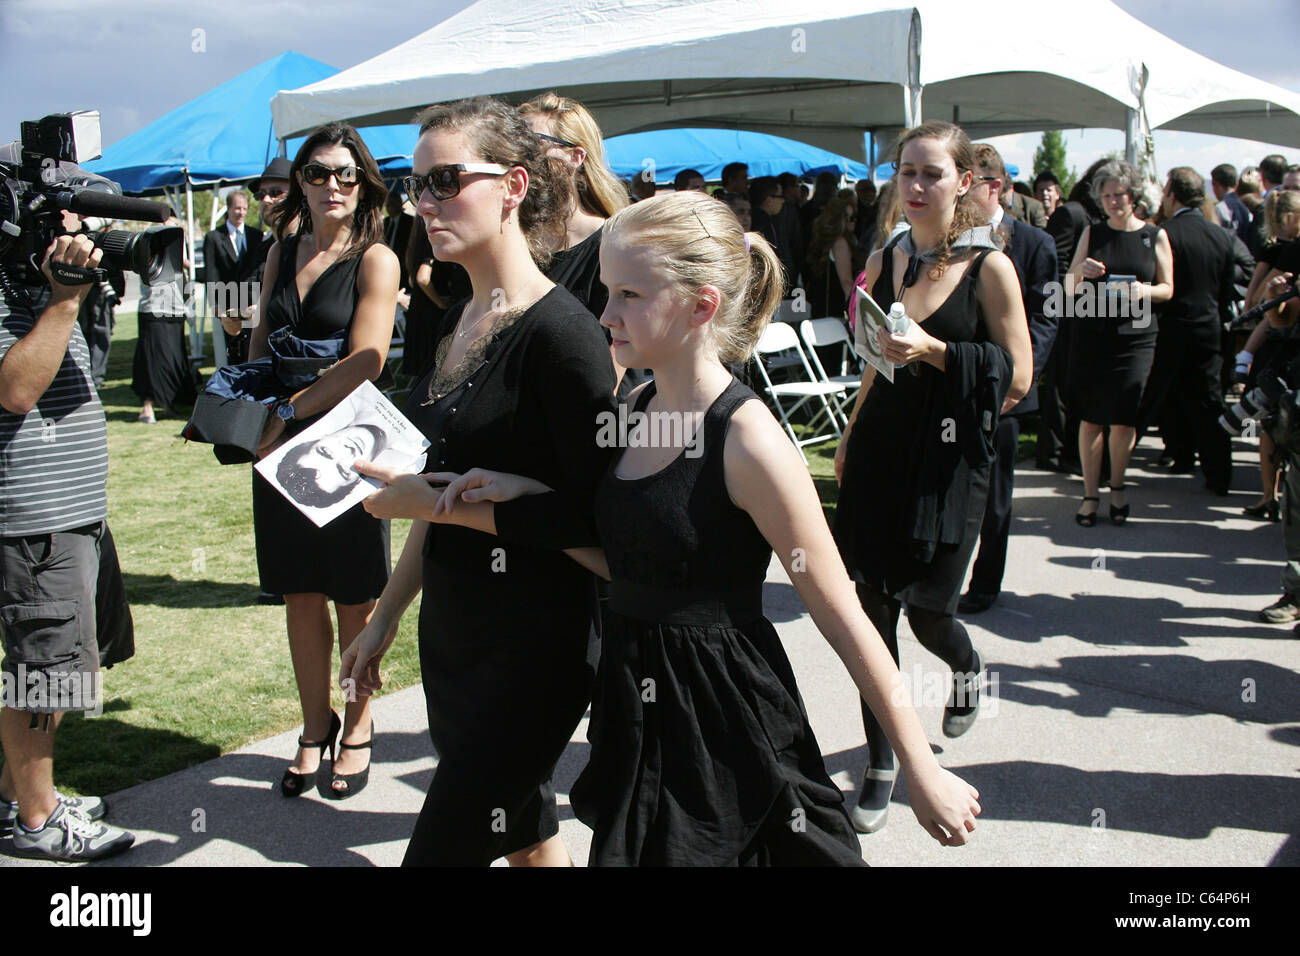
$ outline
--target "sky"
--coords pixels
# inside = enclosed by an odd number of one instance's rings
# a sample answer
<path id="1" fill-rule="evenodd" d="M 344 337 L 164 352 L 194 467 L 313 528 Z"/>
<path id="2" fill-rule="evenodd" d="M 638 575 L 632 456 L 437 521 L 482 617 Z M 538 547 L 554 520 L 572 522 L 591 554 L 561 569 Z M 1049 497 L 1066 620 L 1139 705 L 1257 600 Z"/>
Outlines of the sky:
<path id="1" fill-rule="evenodd" d="M 351 0 L 0 0 L 0 75 L 6 95 L 0 99 L 0 141 L 17 138 L 19 121 L 71 109 L 96 108 L 101 112 L 103 143 L 110 144 L 216 85 L 289 48 L 342 69 L 382 53 L 471 4 L 463 0 L 385 0 L 372 16 L 366 4 Z M 1240 71 L 1300 92 L 1300 58 L 1295 51 L 1300 29 L 1300 3 L 1295 0 L 1245 0 L 1239 7 L 1203 0 L 1117 0 L 1121 8 L 1185 46 Z M 1156 160 L 1161 170 L 1186 164 L 1205 172 L 1222 161 L 1245 167 L 1274 151 L 1300 160 L 1300 150 L 1220 137 L 1156 131 Z M 1068 164 L 1081 170 L 1100 154 L 1125 148 L 1122 130 L 1064 131 Z M 1007 161 L 1029 171 L 1038 133 L 992 139 Z M 1084 16 L 1089 0 L 1043 0 L 1046 4 L 1064 2 Z M 1031 24 L 1005 24 L 1004 29 L 1035 29 Z M 202 50 L 196 50 L 195 30 L 202 30 Z"/>

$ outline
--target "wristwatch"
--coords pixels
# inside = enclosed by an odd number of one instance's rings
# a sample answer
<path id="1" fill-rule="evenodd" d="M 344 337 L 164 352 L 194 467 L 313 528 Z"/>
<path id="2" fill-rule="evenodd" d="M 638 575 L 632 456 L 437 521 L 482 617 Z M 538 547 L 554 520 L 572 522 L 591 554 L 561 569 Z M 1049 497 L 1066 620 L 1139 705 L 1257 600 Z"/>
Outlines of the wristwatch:
<path id="1" fill-rule="evenodd" d="M 274 407 L 275 413 L 282 422 L 287 423 L 295 419 L 295 410 L 293 404 L 287 400 L 280 400 Z"/>

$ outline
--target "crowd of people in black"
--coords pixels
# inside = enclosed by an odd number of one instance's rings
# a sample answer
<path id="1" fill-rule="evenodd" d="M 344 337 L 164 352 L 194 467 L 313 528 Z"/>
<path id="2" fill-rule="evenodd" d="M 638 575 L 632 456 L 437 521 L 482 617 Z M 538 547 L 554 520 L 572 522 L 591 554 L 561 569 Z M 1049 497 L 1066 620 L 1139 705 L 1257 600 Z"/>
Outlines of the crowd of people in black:
<path id="1" fill-rule="evenodd" d="M 359 459 L 351 466 L 384 487 L 325 528 L 309 522 L 254 472 L 252 509 L 262 590 L 282 597 L 304 728 L 279 792 L 347 800 L 366 788 L 376 735 L 368 704 L 403 613 L 420 594 L 419 655 L 437 768 L 405 856 L 407 865 L 566 865 L 551 772 L 589 705 L 591 757 L 571 796 L 576 815 L 593 829 L 592 864 L 861 864 L 858 836 L 884 827 L 897 772 L 906 771 L 915 816 L 942 845 L 963 845 L 976 827 L 979 793 L 936 763 L 898 670 L 898 618 L 953 672 L 942 732 L 959 738 L 979 713 L 983 661 L 958 617 L 996 602 L 1006 562 L 1017 438 L 1024 416 L 1038 414 L 1038 463 L 1083 475 L 1079 526 L 1097 524 L 1102 472 L 1109 476 L 1109 521 L 1127 522 L 1125 468 L 1142 432 L 1159 430 L 1173 471 L 1201 466 L 1211 492 L 1228 493 L 1229 437 L 1220 426 L 1235 310 L 1279 294 L 1292 276 L 1288 249 L 1300 231 L 1296 168 L 1273 156 L 1262 161 L 1254 212 L 1249 171 L 1215 168 L 1212 200 L 1199 173 L 1180 166 L 1155 188 L 1122 159 L 1096 162 L 1066 197 L 1052 172 L 1014 184 L 999 153 L 948 122 L 929 122 L 906 132 L 894 148 L 895 176 L 881 188 L 823 173 L 806 185 L 795 174 L 750 179 L 744 162 L 728 164 L 712 197 L 699 171 L 683 169 L 661 194 L 643 179 L 619 183 L 606 168 L 599 127 L 581 103 L 550 93 L 517 107 L 486 98 L 434 106 L 422 113 L 411 177 L 389 188 L 361 138 L 345 123 L 321 127 L 256 185 L 269 235 L 246 233 L 243 193 L 208 242 L 208 270 L 261 278 L 257 309 L 222 317 L 232 359 L 261 360 L 276 333 L 342 341 L 338 361 L 309 385 L 278 398 L 258 448 L 264 457 L 386 368 L 396 325 L 412 384 L 403 411 L 431 443 L 422 474 L 402 474 Z M 866 365 L 834 464 L 840 487 L 834 527 L 828 527 L 807 468 L 760 397 L 737 377 L 784 300 L 808 316 L 852 319 L 855 286 L 907 313 L 906 330 L 879 333 L 874 345 L 897 372 L 892 383 Z M 850 809 L 827 774 L 780 639 L 762 611 L 762 586 L 774 551 L 858 687 L 869 761 Z M 82 860 L 126 849 L 130 836 L 104 822 L 103 801 L 81 806 L 54 793 L 49 762 L 7 763 L 0 785 L 16 850 Z M 597 439 L 596 425 L 619 408 L 696 423 L 676 444 Z M 1266 612 L 1270 620 L 1300 619 L 1300 550 L 1295 551 L 1283 600 Z M 341 717 L 330 707 L 334 643 L 348 697 Z M 389 521 L 414 521 L 396 566 L 390 565 Z M 5 753 L 31 749 L 16 724 L 3 723 Z M 1274 467 L 1254 515 L 1275 518 Z M 1273 343 L 1260 333 L 1237 356 L 1246 366 Z M 1268 312 L 1267 326 L 1294 323 L 1293 304 Z M 37 413 L 6 400 L 0 423 Z M 6 638 L 6 668 L 18 664 L 18 644 Z"/>

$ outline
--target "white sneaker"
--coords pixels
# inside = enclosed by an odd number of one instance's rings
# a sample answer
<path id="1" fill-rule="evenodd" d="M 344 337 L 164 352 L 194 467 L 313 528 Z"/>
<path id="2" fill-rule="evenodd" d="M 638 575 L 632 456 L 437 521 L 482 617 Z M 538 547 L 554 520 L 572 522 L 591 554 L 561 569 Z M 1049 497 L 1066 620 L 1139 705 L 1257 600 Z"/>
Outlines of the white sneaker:
<path id="1" fill-rule="evenodd" d="M 16 855 L 70 861 L 87 861 L 101 858 L 125 851 L 135 842 L 133 834 L 87 818 L 82 812 L 60 802 L 41 827 L 33 830 L 29 829 L 18 820 L 13 828 L 13 848 Z"/>

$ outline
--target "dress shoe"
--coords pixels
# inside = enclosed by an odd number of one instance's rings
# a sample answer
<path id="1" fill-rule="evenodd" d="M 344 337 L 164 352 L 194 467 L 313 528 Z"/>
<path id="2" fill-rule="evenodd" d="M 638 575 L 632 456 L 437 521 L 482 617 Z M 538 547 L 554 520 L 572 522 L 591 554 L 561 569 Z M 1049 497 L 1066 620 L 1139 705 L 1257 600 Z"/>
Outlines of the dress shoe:
<path id="1" fill-rule="evenodd" d="M 965 614 L 979 613 L 987 610 L 997 601 L 998 593 L 982 593 L 971 590 L 962 595 L 958 604 L 958 611 Z"/>

